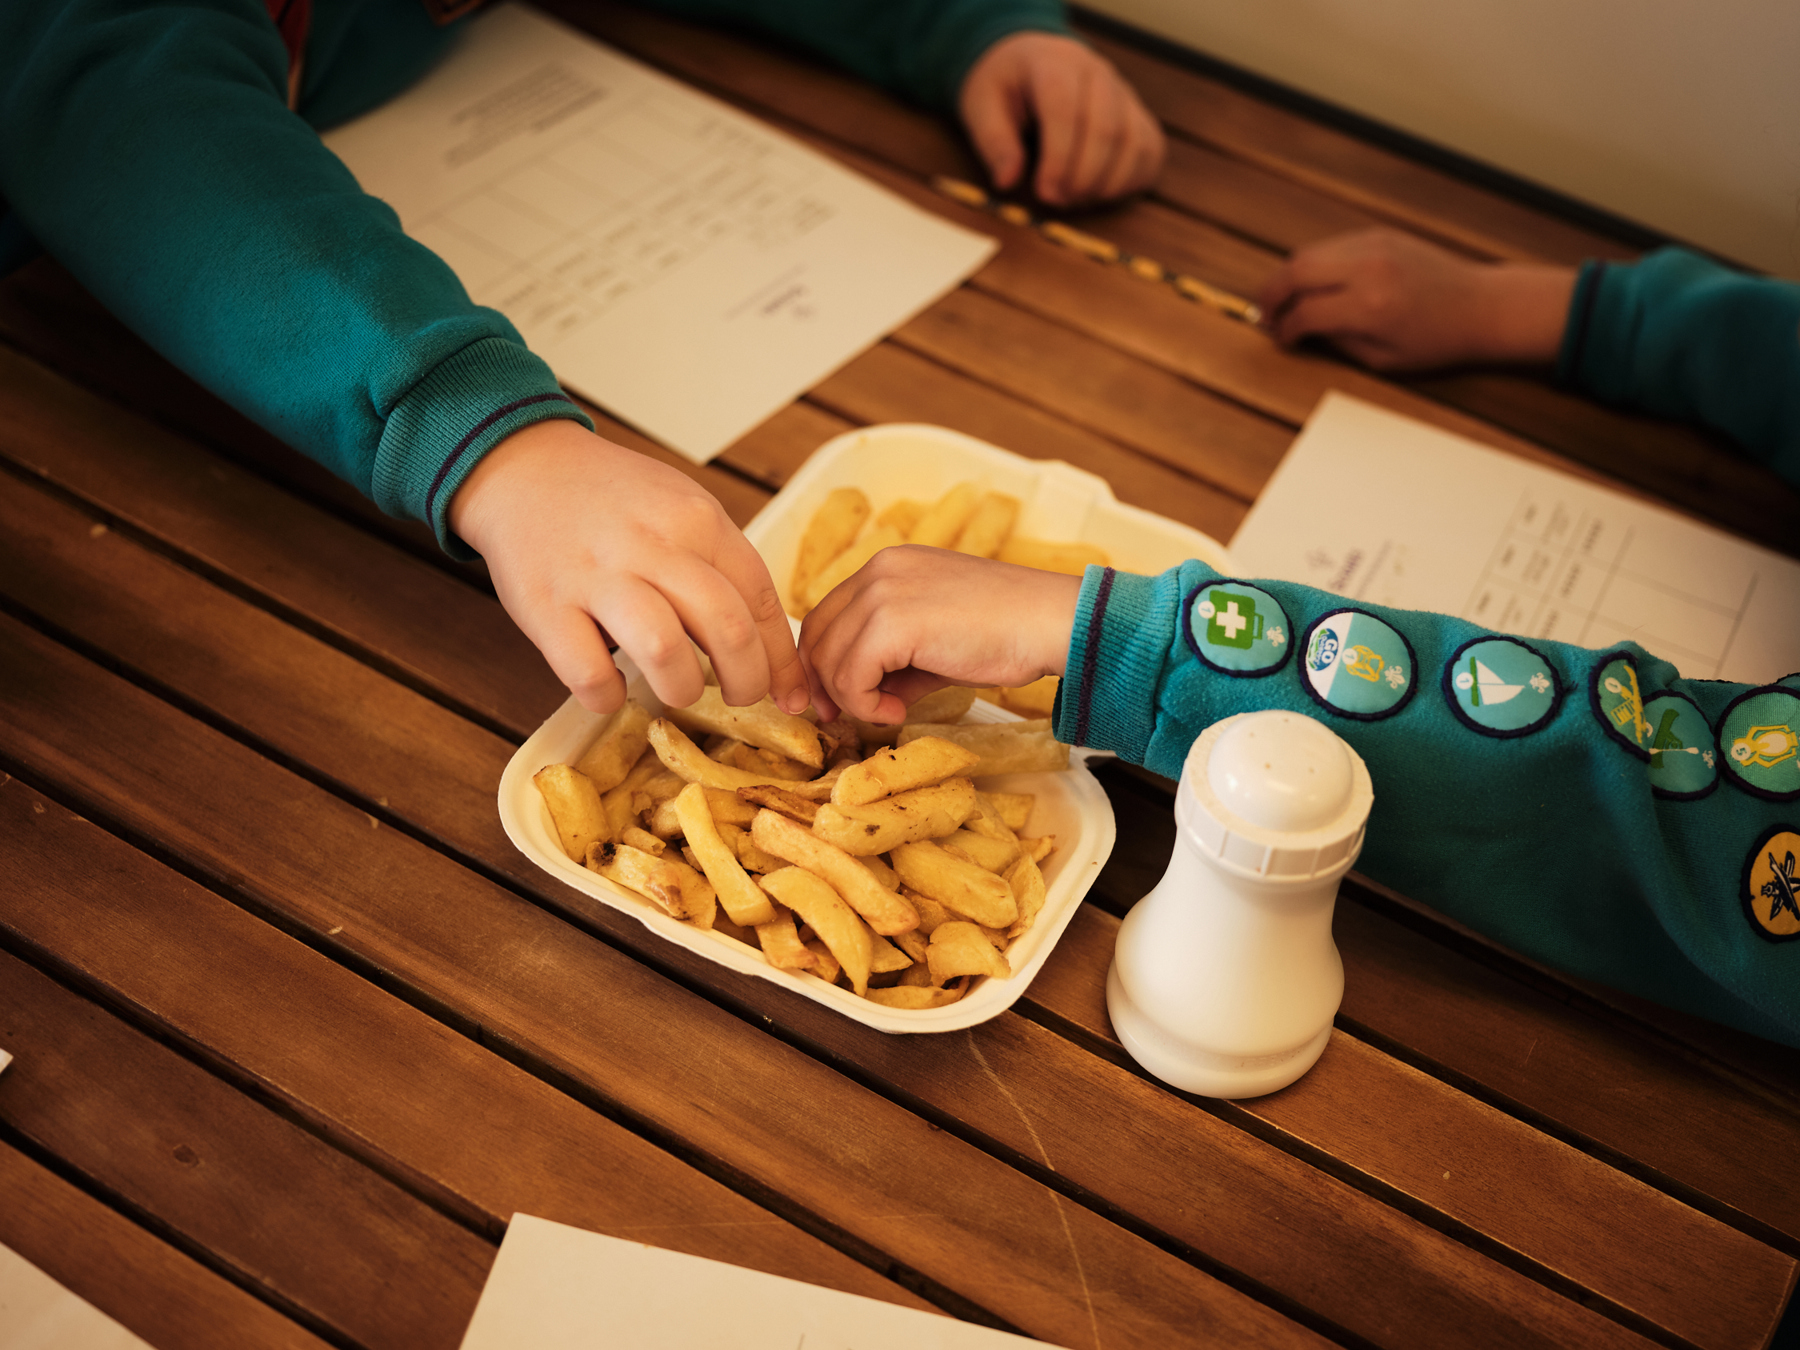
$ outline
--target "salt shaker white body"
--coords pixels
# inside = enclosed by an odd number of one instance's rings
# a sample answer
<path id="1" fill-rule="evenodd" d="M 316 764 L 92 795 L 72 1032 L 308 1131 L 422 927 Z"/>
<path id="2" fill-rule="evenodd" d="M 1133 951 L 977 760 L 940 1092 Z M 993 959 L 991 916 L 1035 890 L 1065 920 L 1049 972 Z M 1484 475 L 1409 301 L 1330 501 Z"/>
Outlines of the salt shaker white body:
<path id="1" fill-rule="evenodd" d="M 1109 1013 L 1123 1045 L 1145 1069 L 1169 1084 L 1197 1094 L 1231 1098 L 1258 1096 L 1289 1085 L 1312 1067 L 1326 1046 L 1343 991 L 1343 968 L 1330 931 L 1338 885 L 1360 851 L 1373 794 L 1367 768 L 1345 742 L 1321 723 L 1298 712 L 1264 711 L 1227 718 L 1205 731 L 1190 750 L 1176 797 L 1177 843 L 1163 879 L 1127 916 L 1119 933 L 1107 990 Z"/>

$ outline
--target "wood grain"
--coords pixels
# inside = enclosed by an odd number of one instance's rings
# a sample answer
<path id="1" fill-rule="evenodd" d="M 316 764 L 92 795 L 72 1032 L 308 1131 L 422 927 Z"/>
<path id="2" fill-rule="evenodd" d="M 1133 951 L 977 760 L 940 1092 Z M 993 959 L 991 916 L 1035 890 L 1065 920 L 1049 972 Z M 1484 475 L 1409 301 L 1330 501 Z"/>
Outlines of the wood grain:
<path id="1" fill-rule="evenodd" d="M 914 1307 L 925 1301 L 719 1184 L 491 1052 L 64 809 L 16 778 L 0 784 L 0 835 L 18 872 L 0 919 L 9 938 L 243 1086 L 275 1103 L 322 1137 L 496 1241 L 516 1211 Z M 314 1259 L 303 1247 L 289 1261 Z"/>
<path id="2" fill-rule="evenodd" d="M 1077 1206 L 534 907 L 452 865 L 427 847 L 343 804 L 8 621 L 0 620 L 0 660 L 14 677 L 0 696 L 0 738 L 22 771 L 55 784 L 259 905 L 343 960 L 378 973 L 389 986 L 581 1090 L 790 1207 L 1028 1333 L 1070 1346 L 1164 1345 L 1203 1318 L 1232 1339 L 1265 1346 L 1316 1343 L 1313 1334 L 1087 1209 Z M 1044 1224 L 1066 1225 L 1069 1246 L 1044 1247 Z M 918 1174 L 935 1178 L 929 1195 L 912 1185 Z M 896 1173 L 895 1156 L 914 1164 Z"/>
<path id="3" fill-rule="evenodd" d="M 454 1350 L 463 1336 L 495 1254 L 494 1246 L 403 1190 L 16 959 L 0 951 L 0 1025 L 16 1061 L 0 1079 L 0 1122 L 133 1212 L 142 1214 L 284 1312 L 363 1346 Z"/>
<path id="4" fill-rule="evenodd" d="M 154 1346 L 202 1350 L 327 1350 L 327 1343 L 4 1143 L 0 1143 L 0 1192 L 7 1200 L 0 1208 L 0 1241 L 75 1294 Z"/>
<path id="5" fill-rule="evenodd" d="M 60 521 L 54 503 L 40 503 L 10 512 L 0 492 L 0 586 L 26 595 L 52 622 L 116 653 L 197 702 L 215 707 L 287 754 L 321 765 L 370 796 L 355 775 L 372 771 L 392 795 L 394 812 L 498 866 L 519 860 L 492 824 L 492 807 L 481 792 L 453 792 L 459 770 L 434 758 L 457 739 L 446 713 L 424 704 L 440 725 L 421 724 L 405 704 L 424 702 L 392 686 L 386 696 L 368 672 L 228 597 L 218 596 L 189 574 L 153 559 L 136 558 L 129 543 L 107 536 L 92 540 L 78 518 Z M 1461 1287 L 1500 1284 L 1510 1315 L 1480 1323 L 1510 1327 L 1509 1335 L 1544 1330 L 1541 1292 L 1506 1290 L 1511 1276 L 1347 1192 L 1325 1202 L 1323 1211 L 1339 1216 L 1305 1266 L 1340 1266 L 1352 1250 L 1381 1269 L 1343 1284 L 1354 1295 L 1403 1286 L 1415 1290 L 1413 1327 L 1444 1337 L 1446 1326 L 1466 1322 Z M 1236 1169 L 1238 1187 L 1264 1210 L 1285 1210 L 1308 1192 L 1285 1159 L 1248 1163 L 1241 1156 L 1247 1142 L 1225 1129 L 1226 1143 L 1192 1144 L 1224 1155 L 1199 1158 L 1192 1171 L 1217 1179 Z M 1311 1238 L 1240 1250 L 1242 1235 L 1176 1225 L 1175 1234 L 1279 1291 Z M 1089 1134 L 1101 1099 L 1139 1084 L 1106 1065 L 1084 1108 L 1064 1120 L 1059 1132 L 1073 1138 Z M 1126 1203 L 1110 1192 L 1152 1193 L 1163 1161 L 1152 1149 L 1127 1167 L 1129 1184 L 1109 1175 L 1094 1187 L 1115 1203 Z M 1312 1303 L 1335 1321 L 1373 1333 L 1391 1318 L 1385 1303 L 1344 1306 L 1315 1294 Z M 1084 1057 L 1061 1043 L 1039 1051 L 1055 1082 L 1093 1077 Z M 842 1042 L 847 1023 L 800 1008 L 833 1058 L 851 1055 Z M 887 1040 L 865 1036 L 858 1047 L 868 1071 L 892 1082 Z M 791 1018 L 795 1005 L 752 983 L 751 1007 Z M 491 783 L 506 747 L 477 740 L 462 753 L 472 761 L 491 756 L 484 780 Z M 964 1090 L 945 1081 L 946 1092 L 906 1085 L 942 1110 L 955 1110 Z M 1158 1128 L 1220 1131 L 1210 1117 L 1176 1107 L 1186 1117 Z M 317 687 L 304 718 L 282 711 L 284 683 L 289 705 L 300 691 Z M 409 728 L 390 751 L 371 756 L 389 722 Z M 1317 1211 L 1288 1220 L 1288 1230 L 1322 1235 Z M 1667 1237 L 1672 1225 L 1638 1213 L 1627 1224 Z M 131 616 L 150 611 L 160 619 L 133 632 Z M 409 774 L 405 753 L 410 742 L 421 751 Z M 1051 1092 L 1036 1107 L 1055 1113 L 1058 1097 Z M 1095 1157 L 1116 1157 L 1096 1134 Z M 26 573 L 34 548 L 46 554 Z M 526 867 L 520 880 L 542 886 Z M 1609 1222 L 1620 1221 L 1616 1206 L 1605 1212 Z M 1321 1147 L 1358 1142 L 1330 1138 Z M 1429 1100 L 1429 1085 L 1412 1095 Z"/>

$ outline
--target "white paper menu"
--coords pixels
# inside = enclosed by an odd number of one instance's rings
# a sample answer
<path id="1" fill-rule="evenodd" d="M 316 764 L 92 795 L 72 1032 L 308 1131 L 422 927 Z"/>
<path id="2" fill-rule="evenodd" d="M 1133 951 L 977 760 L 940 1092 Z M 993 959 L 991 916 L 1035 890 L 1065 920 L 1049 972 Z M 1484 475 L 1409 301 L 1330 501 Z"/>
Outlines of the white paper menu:
<path id="1" fill-rule="evenodd" d="M 1676 515 L 1341 394 L 1323 399 L 1229 546 L 1235 569 L 1246 576 L 1275 577 L 1322 587 L 1351 599 L 1457 615 L 1501 631 L 1598 648 L 1629 639 L 1677 665 L 1685 676 L 1767 684 L 1800 668 L 1800 563 Z"/>
<path id="2" fill-rule="evenodd" d="M 148 1343 L 68 1290 L 49 1275 L 4 1245 L 0 1245 L 0 1350 L 152 1350 Z M 0 1068 L 6 1057 L 0 1051 Z"/>
<path id="3" fill-rule="evenodd" d="M 598 1234 L 522 1214 L 514 1215 L 460 1350 L 685 1350 L 714 1346 L 742 1350 L 1021 1350 L 1046 1344 L 937 1315 Z"/>
<path id="4" fill-rule="evenodd" d="M 324 137 L 368 191 L 393 205 L 408 233 L 447 260 L 476 301 L 504 312 L 565 384 L 696 462 L 703 462 L 953 287 L 991 256 L 996 243 L 916 208 L 788 137 L 529 8 L 508 4 L 474 18 L 453 53 L 420 83 L 388 104 Z"/>

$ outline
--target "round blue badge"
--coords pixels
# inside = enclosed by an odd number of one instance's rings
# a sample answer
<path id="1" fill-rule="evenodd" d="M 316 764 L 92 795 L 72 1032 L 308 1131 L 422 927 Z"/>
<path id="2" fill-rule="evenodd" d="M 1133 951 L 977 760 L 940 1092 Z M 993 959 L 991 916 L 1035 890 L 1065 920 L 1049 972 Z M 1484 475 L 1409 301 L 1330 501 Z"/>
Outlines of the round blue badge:
<path id="1" fill-rule="evenodd" d="M 1398 713 L 1414 691 L 1414 656 L 1406 637 L 1382 619 L 1365 611 L 1344 608 L 1321 617 L 1307 631 L 1302 658 L 1303 685 L 1315 700 L 1332 712 L 1361 720 L 1377 720 Z"/>
<path id="2" fill-rule="evenodd" d="M 1292 629 L 1280 604 L 1263 589 L 1233 580 L 1222 580 L 1197 586 L 1187 597 L 1186 637 L 1188 645 L 1203 664 L 1226 675 L 1257 677 L 1274 673 L 1284 664 L 1291 646 Z"/>
<path id="3" fill-rule="evenodd" d="M 1525 643 L 1513 639 L 1488 637 L 1475 639 L 1460 646 L 1445 667 L 1443 683 L 1445 696 L 1453 713 L 1470 728 L 1489 736 L 1512 737 L 1527 735 L 1543 727 L 1555 713 L 1564 694 L 1556 669 L 1543 655 Z"/>
<path id="4" fill-rule="evenodd" d="M 1700 709 L 1681 694 L 1664 694 L 1652 698 L 1643 707 L 1643 717 L 1650 730 L 1646 749 L 1649 755 L 1648 776 L 1653 792 L 1658 796 L 1682 800 L 1697 799 L 1712 791 L 1717 783 L 1717 749 L 1711 728 Z"/>
<path id="5" fill-rule="evenodd" d="M 1800 694 L 1784 686 L 1768 686 L 1742 694 L 1727 707 L 1721 719 L 1718 734 L 1721 767 L 1738 786 L 1757 796 L 1775 800 L 1790 800 L 1800 796 Z"/>

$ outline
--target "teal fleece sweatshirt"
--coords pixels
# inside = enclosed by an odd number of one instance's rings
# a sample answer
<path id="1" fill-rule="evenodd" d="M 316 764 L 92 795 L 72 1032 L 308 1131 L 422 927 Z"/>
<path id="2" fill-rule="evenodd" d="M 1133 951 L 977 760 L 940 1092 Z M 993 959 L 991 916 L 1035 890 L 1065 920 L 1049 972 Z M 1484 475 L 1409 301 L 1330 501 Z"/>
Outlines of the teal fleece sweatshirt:
<path id="1" fill-rule="evenodd" d="M 383 103 L 425 72 L 454 42 L 455 28 L 436 28 L 418 0 L 315 0 L 298 114 L 286 108 L 288 54 L 262 0 L 24 0 L 0 5 L 0 268 L 26 255 L 33 240 L 63 263 L 108 309 L 190 375 L 275 434 L 348 480 L 391 513 L 426 520 L 450 552 L 468 555 L 447 527 L 448 501 L 482 456 L 511 432 L 545 417 L 587 421 L 501 313 L 474 304 L 447 265 L 404 234 L 392 209 L 362 190 L 316 132 Z M 949 106 L 969 66 L 996 37 L 1026 29 L 1067 31 L 1059 0 L 674 0 L 661 9 L 766 28 L 938 109 Z"/>
<path id="2" fill-rule="evenodd" d="M 1632 644 L 1601 651 L 1505 637 L 1443 615 L 1352 605 L 1325 591 L 1277 581 L 1233 582 L 1194 561 L 1154 578 L 1088 568 L 1055 717 L 1060 739 L 1110 750 L 1167 776 L 1178 777 L 1192 741 L 1217 719 L 1269 707 L 1309 713 L 1343 737 L 1367 763 L 1376 795 L 1359 867 L 1370 876 L 1543 963 L 1794 1046 L 1800 1039 L 1800 675 L 1761 688 L 1690 678 Z"/>
<path id="3" fill-rule="evenodd" d="M 1556 371 L 1560 383 L 1607 403 L 1694 422 L 1722 431 L 1746 452 L 1789 482 L 1800 486 L 1800 284 L 1736 272 L 1681 249 L 1669 247 L 1630 265 L 1591 260 L 1582 266 L 1571 303 Z"/>

